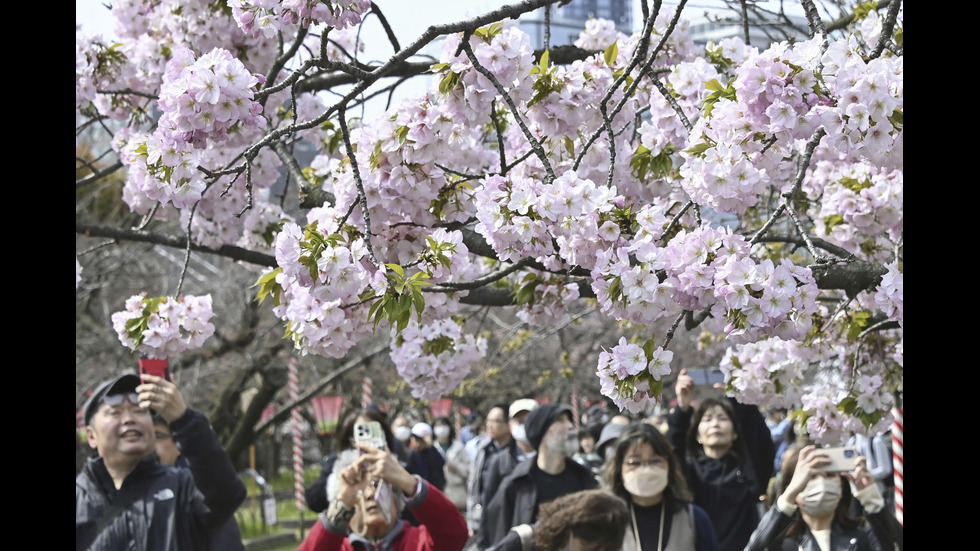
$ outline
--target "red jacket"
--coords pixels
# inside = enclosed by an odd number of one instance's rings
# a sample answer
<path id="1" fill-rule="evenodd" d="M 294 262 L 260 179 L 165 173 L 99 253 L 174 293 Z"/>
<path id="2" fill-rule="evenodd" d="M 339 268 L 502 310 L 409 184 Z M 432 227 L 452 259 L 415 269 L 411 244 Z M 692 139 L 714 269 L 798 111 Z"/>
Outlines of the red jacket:
<path id="1" fill-rule="evenodd" d="M 468 538 L 468 529 L 464 518 L 455 505 L 440 491 L 423 479 L 418 495 L 405 504 L 421 524 L 417 527 L 402 519 L 401 532 L 391 542 L 391 551 L 461 551 Z M 322 514 L 296 551 L 354 551 L 353 547 L 348 536 L 335 531 Z"/>

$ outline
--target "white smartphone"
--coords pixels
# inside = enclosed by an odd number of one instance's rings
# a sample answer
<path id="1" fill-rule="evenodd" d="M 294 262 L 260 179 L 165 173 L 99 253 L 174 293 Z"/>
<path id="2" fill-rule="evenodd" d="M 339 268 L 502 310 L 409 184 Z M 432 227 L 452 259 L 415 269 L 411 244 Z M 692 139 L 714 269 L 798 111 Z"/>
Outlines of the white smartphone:
<path id="1" fill-rule="evenodd" d="M 363 443 L 383 451 L 387 448 L 385 436 L 383 429 L 378 421 L 370 421 L 366 423 L 355 423 L 353 438 L 355 443 Z M 392 490 L 389 483 L 382 480 L 378 482 L 374 492 L 374 499 L 378 506 L 387 523 L 390 523 L 393 515 Z"/>
<path id="2" fill-rule="evenodd" d="M 386 441 L 383 429 L 378 421 L 370 421 L 366 423 L 355 423 L 353 438 L 355 443 L 362 443 L 367 444 L 382 451 L 386 450 Z"/>
<path id="3" fill-rule="evenodd" d="M 825 472 L 845 472 L 855 470 L 855 462 L 859 455 L 856 449 L 852 447 L 831 447 L 818 450 L 829 455 L 831 463 L 818 469 Z"/>

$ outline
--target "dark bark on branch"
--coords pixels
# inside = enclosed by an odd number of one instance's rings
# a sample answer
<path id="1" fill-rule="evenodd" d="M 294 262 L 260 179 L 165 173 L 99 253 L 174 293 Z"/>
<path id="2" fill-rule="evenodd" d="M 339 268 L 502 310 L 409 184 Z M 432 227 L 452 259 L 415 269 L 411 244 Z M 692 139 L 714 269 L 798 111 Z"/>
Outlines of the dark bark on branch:
<path id="1" fill-rule="evenodd" d="M 185 237 L 163 235 L 147 231 L 85 224 L 76 220 L 76 234 L 83 234 L 89 237 L 103 237 L 123 241 L 142 242 L 161 245 L 179 249 L 186 249 L 187 241 Z M 226 245 L 216 249 L 192 243 L 190 250 L 214 254 L 237 261 L 247 262 L 262 266 L 272 267 L 276 266 L 275 256 L 252 251 L 232 245 Z"/>
<path id="2" fill-rule="evenodd" d="M 852 261 L 852 262 L 827 265 L 819 265 L 811 266 L 811 270 L 819 288 L 825 290 L 832 289 L 845 291 L 849 297 L 853 297 L 862 291 L 869 290 L 880 284 L 882 276 L 888 272 L 884 265 L 865 261 Z"/>

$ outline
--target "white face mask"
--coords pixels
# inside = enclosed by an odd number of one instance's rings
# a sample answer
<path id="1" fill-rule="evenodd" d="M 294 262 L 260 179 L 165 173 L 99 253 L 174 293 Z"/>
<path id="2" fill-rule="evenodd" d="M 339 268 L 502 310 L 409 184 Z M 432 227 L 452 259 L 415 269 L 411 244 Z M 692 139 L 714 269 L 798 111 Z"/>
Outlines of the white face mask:
<path id="1" fill-rule="evenodd" d="M 829 478 L 818 476 L 809 480 L 805 488 L 798 498 L 798 502 L 801 510 L 813 516 L 824 517 L 833 514 L 841 498 L 841 483 L 839 478 Z"/>
<path id="2" fill-rule="evenodd" d="M 441 439 L 448 438 L 450 433 L 449 426 L 441 425 L 434 428 L 434 434 L 436 438 Z"/>
<path id="3" fill-rule="evenodd" d="M 519 442 L 527 444 L 528 442 L 527 438 L 524 424 L 520 424 L 511 427 L 511 434 L 514 439 Z"/>
<path id="4" fill-rule="evenodd" d="M 655 496 L 660 493 L 666 488 L 668 480 L 668 472 L 666 468 L 648 467 L 640 467 L 623 473 L 623 483 L 626 490 L 632 495 L 643 498 L 647 498 Z"/>
<path id="5" fill-rule="evenodd" d="M 397 439 L 402 442 L 407 442 L 411 435 L 411 429 L 406 426 L 400 426 L 394 429 L 394 434 Z"/>

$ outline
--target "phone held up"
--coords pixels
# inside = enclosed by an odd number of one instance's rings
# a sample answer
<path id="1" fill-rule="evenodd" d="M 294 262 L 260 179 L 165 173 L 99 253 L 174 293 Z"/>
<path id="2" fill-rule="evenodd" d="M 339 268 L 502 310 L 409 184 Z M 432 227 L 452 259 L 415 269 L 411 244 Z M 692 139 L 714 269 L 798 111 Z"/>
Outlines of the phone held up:
<path id="1" fill-rule="evenodd" d="M 386 450 L 387 446 L 384 432 L 379 421 L 370 421 L 365 423 L 355 423 L 353 438 L 354 442 L 366 444 L 380 450 Z M 381 481 L 375 486 L 374 499 L 386 522 L 390 522 L 393 515 L 391 497 L 391 487 L 387 482 Z M 365 453 L 361 450 L 361 454 Z"/>
<path id="2" fill-rule="evenodd" d="M 852 471 L 855 467 L 855 463 L 858 456 L 857 450 L 852 447 L 829 447 L 818 450 L 827 454 L 831 458 L 831 463 L 818 469 L 825 472 L 843 472 Z"/>
<path id="3" fill-rule="evenodd" d="M 139 358 L 139 371 L 142 383 L 146 383 L 143 377 L 144 374 L 148 374 L 164 378 L 169 381 L 172 381 L 170 374 L 168 360 L 163 359 Z"/>
<path id="4" fill-rule="evenodd" d="M 378 421 L 370 421 L 365 423 L 357 422 L 354 426 L 354 432 L 353 437 L 355 443 L 361 443 L 369 445 L 382 451 L 386 449 L 386 441 L 383 429 Z"/>

